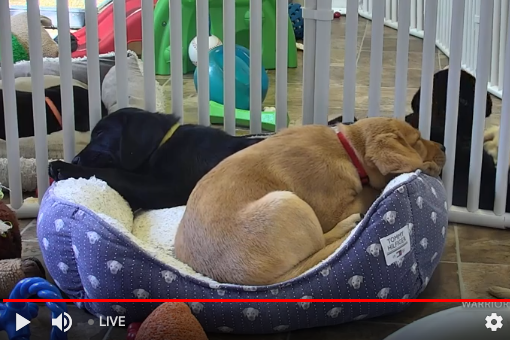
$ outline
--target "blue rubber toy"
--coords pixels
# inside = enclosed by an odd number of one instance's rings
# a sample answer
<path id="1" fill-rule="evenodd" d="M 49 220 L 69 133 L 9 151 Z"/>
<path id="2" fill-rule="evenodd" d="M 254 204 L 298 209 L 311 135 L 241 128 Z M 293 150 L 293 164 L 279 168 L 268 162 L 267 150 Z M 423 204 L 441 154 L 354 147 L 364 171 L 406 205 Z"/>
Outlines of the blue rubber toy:
<path id="1" fill-rule="evenodd" d="M 294 3 L 289 3 L 288 8 L 290 20 L 291 20 L 293 27 L 296 40 L 298 40 L 303 39 L 304 29 L 304 20 L 302 16 L 302 9 L 300 4 Z"/>
<path id="2" fill-rule="evenodd" d="M 235 45 L 235 101 L 236 109 L 249 110 L 250 108 L 250 53 L 248 49 L 239 45 Z M 223 73 L 223 55 L 224 53 L 223 44 L 214 48 L 209 51 L 209 73 L 210 95 L 210 100 L 223 105 L 224 97 L 223 88 L 224 82 Z M 262 101 L 264 101 L 269 88 L 269 79 L 264 67 L 262 65 Z M 195 68 L 194 79 L 195 87 L 198 92 L 198 68 Z"/>
<path id="3" fill-rule="evenodd" d="M 36 319 L 38 312 L 38 306 L 36 303 L 14 302 L 8 302 L 6 303 L 0 303 L 0 331 L 5 330 L 9 340 L 29 340 L 31 334 L 28 326 L 22 328 L 16 331 L 16 313 L 28 320 Z M 9 299 L 27 299 L 34 295 L 42 299 L 62 299 L 60 292 L 56 287 L 45 280 L 41 278 L 27 278 L 22 280 L 18 283 L 10 294 Z M 46 306 L 51 310 L 53 319 L 57 318 L 60 314 L 67 312 L 67 306 L 65 302 L 47 302 Z M 50 340 L 67 340 L 67 334 L 53 325 Z"/>

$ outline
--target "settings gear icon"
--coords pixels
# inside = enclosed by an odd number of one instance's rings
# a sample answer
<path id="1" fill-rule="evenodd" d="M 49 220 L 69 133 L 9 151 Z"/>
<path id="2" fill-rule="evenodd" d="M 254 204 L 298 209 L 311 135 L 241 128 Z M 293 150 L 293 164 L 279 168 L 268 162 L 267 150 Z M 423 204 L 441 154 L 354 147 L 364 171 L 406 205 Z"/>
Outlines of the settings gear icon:
<path id="1" fill-rule="evenodd" d="M 503 322 L 503 318 L 495 313 L 493 313 L 489 316 L 485 317 L 486 323 L 485 325 L 488 330 L 490 328 L 493 332 L 503 327 L 502 320 Z M 494 323 L 492 322 L 497 321 Z"/>

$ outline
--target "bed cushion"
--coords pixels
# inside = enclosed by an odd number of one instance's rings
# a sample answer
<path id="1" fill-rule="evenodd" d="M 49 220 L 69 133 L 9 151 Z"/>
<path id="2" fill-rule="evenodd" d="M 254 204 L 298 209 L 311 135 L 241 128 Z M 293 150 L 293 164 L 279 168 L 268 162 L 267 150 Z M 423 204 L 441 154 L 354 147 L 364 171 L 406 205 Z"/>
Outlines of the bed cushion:
<path id="1" fill-rule="evenodd" d="M 346 241 L 331 257 L 306 273 L 290 281 L 268 286 L 244 286 L 219 283 L 197 273 L 173 257 L 173 238 L 185 207 L 148 211 L 134 215 L 119 194 L 98 179 L 71 179 L 53 184 L 44 196 L 38 218 L 38 237 L 48 270 L 58 286 L 72 298 L 111 299 L 170 298 L 189 299 L 398 299 L 402 302 L 380 303 L 358 303 L 348 302 L 324 303 L 303 301 L 279 303 L 256 302 L 189 302 L 190 308 L 206 331 L 249 334 L 260 333 L 274 333 L 299 329 L 338 324 L 400 312 L 408 307 L 407 299 L 417 298 L 428 284 L 443 252 L 447 228 L 447 211 L 445 190 L 441 181 L 419 172 L 401 175 L 390 183 Z M 122 302 L 108 303 L 86 303 L 77 305 L 98 316 L 112 316 L 125 315 L 127 323 L 144 320 L 158 304 Z"/>

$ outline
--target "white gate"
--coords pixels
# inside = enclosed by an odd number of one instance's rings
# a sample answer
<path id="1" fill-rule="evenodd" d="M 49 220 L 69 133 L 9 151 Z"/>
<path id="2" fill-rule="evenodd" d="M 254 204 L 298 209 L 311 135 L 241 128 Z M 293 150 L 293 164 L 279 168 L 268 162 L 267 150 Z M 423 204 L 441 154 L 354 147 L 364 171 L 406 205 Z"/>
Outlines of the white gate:
<path id="1" fill-rule="evenodd" d="M 510 89 L 510 67 L 504 68 L 510 54 L 505 52 L 510 35 L 507 31 L 508 1 L 501 0 L 477 0 L 347 0 L 343 109 L 345 120 L 353 120 L 355 110 L 358 13 L 372 20 L 372 32 L 370 61 L 369 116 L 378 116 L 381 98 L 383 27 L 387 25 L 398 29 L 395 96 L 395 116 L 403 119 L 406 108 L 406 99 L 409 34 L 424 38 L 421 88 L 420 129 L 425 137 L 429 136 L 432 102 L 432 87 L 436 43 L 450 58 L 448 98 L 458 98 L 460 69 L 464 67 L 477 75 L 477 85 L 475 99 L 475 116 L 469 186 L 468 208 L 450 207 L 450 221 L 502 228 L 510 225 L 505 209 L 510 151 L 510 135 L 501 132 L 494 212 L 478 211 L 486 86 L 496 95 L 501 96 L 505 88 Z M 303 60 L 303 124 L 326 124 L 329 105 L 329 77 L 332 0 L 306 0 L 302 10 L 305 23 L 305 46 Z M 20 176 L 20 157 L 14 83 L 14 73 L 10 29 L 9 0 L 0 0 L 0 41 L 5 119 L 7 139 L 9 182 L 11 205 L 22 217 L 36 214 L 37 206 L 23 204 Z M 43 64 L 39 21 L 40 10 L 38 0 L 28 0 L 27 4 L 30 43 L 36 149 L 37 181 L 40 198 L 48 187 L 48 159 L 46 121 L 43 84 Z M 69 162 L 74 155 L 74 126 L 68 6 L 67 0 L 58 0 L 58 26 L 63 107 L 64 159 Z M 286 124 L 287 100 L 287 64 L 288 2 L 277 1 L 276 95 L 277 129 L 283 129 Z M 90 119 L 92 127 L 100 118 L 99 56 L 96 0 L 86 0 L 86 9 Z M 235 133 L 234 107 L 234 92 L 235 0 L 223 0 L 225 65 L 225 131 Z M 181 0 L 170 0 L 171 58 L 172 112 L 183 116 L 183 69 L 181 52 L 187 43 L 182 41 Z M 208 2 L 197 0 L 198 70 L 199 83 L 198 108 L 198 122 L 209 126 L 209 77 L 208 66 Z M 154 10 L 152 2 L 143 0 L 142 9 L 142 32 L 143 40 L 145 105 L 147 110 L 155 111 Z M 261 102 L 262 26 L 262 1 L 250 1 L 250 61 L 251 103 Z M 115 43 L 119 107 L 128 105 L 127 85 L 125 0 L 113 0 Z M 447 162 L 443 178 L 448 191 L 449 204 L 452 200 L 454 133 L 446 134 Z M 446 131 L 456 131 L 458 100 L 448 100 Z M 251 105 L 250 116 L 252 134 L 261 132 L 260 105 Z M 509 101 L 504 99 L 501 122 L 501 131 L 510 131 Z"/>

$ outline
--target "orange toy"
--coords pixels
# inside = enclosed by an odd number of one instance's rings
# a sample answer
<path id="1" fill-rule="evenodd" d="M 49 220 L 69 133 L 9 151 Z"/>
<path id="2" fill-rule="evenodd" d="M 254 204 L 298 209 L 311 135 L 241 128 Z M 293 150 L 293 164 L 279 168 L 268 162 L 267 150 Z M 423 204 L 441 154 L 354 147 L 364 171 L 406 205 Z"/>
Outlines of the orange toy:
<path id="1" fill-rule="evenodd" d="M 208 340 L 207 335 L 196 318 L 192 314 L 189 308 L 185 303 L 179 302 L 168 302 L 162 304 L 153 311 L 142 324 L 137 332 L 135 340 Z"/>

